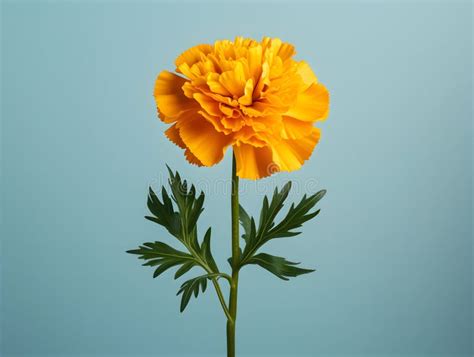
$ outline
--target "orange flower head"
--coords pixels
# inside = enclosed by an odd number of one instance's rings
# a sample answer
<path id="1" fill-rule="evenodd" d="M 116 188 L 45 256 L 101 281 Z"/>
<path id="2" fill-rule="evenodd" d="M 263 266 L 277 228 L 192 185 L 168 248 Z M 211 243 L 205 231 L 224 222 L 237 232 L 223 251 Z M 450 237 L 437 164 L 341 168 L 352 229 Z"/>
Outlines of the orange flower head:
<path id="1" fill-rule="evenodd" d="M 320 84 L 307 62 L 294 60 L 295 50 L 293 46 L 278 39 L 263 38 L 262 42 L 238 37 L 233 42 L 228 40 L 217 41 L 212 45 L 198 45 L 187 50 L 175 60 L 177 74 L 166 71 L 161 72 L 157 78 L 154 93 L 159 115 L 162 121 L 172 125 L 164 132 L 169 139 L 184 150 L 188 161 L 199 166 L 211 166 L 221 161 L 227 148 L 232 147 L 236 158 L 237 174 L 240 178 L 259 179 L 280 171 L 292 171 L 300 168 L 310 156 L 320 137 L 320 130 L 312 125 L 316 122 L 326 118 L 329 110 L 329 94 L 324 85 Z"/>

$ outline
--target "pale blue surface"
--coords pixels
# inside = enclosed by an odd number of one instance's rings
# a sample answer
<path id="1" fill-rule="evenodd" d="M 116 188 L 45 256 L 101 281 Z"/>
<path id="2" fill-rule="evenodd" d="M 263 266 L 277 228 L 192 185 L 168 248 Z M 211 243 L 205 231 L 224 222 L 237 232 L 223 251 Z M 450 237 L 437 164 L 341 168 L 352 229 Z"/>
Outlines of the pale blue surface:
<path id="1" fill-rule="evenodd" d="M 327 188 L 329 193 L 321 203 L 322 213 L 297 239 L 278 241 L 266 250 L 317 268 L 318 272 L 285 283 L 254 267 L 241 273 L 238 337 L 239 356 L 325 356 L 344 355 L 451 356 L 472 354 L 472 187 L 472 132 L 471 3 L 437 2 L 285 4 L 197 4 L 178 5 L 154 3 L 3 3 L 2 24 L 2 286 L 2 356 L 141 356 L 224 355 L 224 318 L 211 289 L 180 316 L 175 292 L 179 285 L 169 275 L 152 281 L 151 271 L 123 251 L 160 236 L 169 241 L 163 230 L 144 219 L 147 186 L 160 184 L 165 162 L 210 191 L 200 229 L 214 223 L 214 249 L 223 268 L 229 251 L 229 197 L 213 186 L 229 177 L 230 155 L 218 166 L 204 170 L 187 165 L 180 151 L 163 137 L 164 125 L 157 121 L 152 94 L 155 77 L 161 69 L 173 69 L 172 62 L 181 51 L 195 44 L 242 34 L 259 38 L 263 35 L 278 36 L 296 45 L 299 58 L 307 60 L 332 93 L 332 113 L 323 127 L 323 140 L 310 161 L 299 171 L 260 182 L 265 189 L 291 179 L 301 187 L 292 197 L 300 197 L 303 190 Z M 241 198 L 254 214 L 263 193 L 248 185 Z"/>

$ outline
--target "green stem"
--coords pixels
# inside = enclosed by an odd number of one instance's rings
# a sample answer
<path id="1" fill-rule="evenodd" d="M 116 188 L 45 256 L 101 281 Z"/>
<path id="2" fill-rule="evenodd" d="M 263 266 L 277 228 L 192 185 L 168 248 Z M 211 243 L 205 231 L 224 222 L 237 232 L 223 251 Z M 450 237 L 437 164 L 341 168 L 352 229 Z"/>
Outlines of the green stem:
<path id="1" fill-rule="evenodd" d="M 222 273 L 217 273 L 213 272 L 211 268 L 207 264 L 206 262 L 201 259 L 199 255 L 192 247 L 185 245 L 191 254 L 195 257 L 195 261 L 209 274 L 214 274 L 222 277 L 228 280 L 230 285 L 232 281 L 228 274 Z M 226 304 L 223 296 L 222 291 L 216 277 L 214 277 L 211 279 L 217 294 L 219 301 L 226 316 L 228 320 L 232 318 Z"/>
<path id="2" fill-rule="evenodd" d="M 231 216 L 232 238 L 232 276 L 230 289 L 229 306 L 230 318 L 227 322 L 227 357 L 235 357 L 235 326 L 237 314 L 237 296 L 238 286 L 239 264 L 240 255 L 239 240 L 239 179 L 236 173 L 236 164 L 235 155 L 233 156 L 232 171 L 231 205 Z"/>
<path id="3" fill-rule="evenodd" d="M 226 304 L 221 290 L 216 278 L 212 278 L 212 282 L 215 288 L 220 303 L 227 318 L 227 319 L 231 319 L 231 317 Z"/>

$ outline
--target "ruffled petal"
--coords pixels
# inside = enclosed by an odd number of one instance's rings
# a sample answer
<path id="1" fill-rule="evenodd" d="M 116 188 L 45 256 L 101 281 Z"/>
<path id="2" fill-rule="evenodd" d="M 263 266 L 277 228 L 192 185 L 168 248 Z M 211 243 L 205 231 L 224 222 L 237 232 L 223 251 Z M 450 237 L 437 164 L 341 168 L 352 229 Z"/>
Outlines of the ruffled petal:
<path id="1" fill-rule="evenodd" d="M 280 47 L 278 52 L 278 56 L 283 60 L 289 59 L 291 57 L 296 54 L 296 52 L 294 46 L 290 44 L 286 43 L 282 43 Z"/>
<path id="2" fill-rule="evenodd" d="M 177 120 L 178 116 L 185 111 L 195 108 L 197 105 L 195 101 L 186 97 L 182 89 L 183 85 L 187 82 L 187 80 L 177 75 L 167 71 L 163 71 L 157 78 L 154 91 L 154 95 L 161 119 L 166 123 L 171 123 Z"/>
<path id="3" fill-rule="evenodd" d="M 246 83 L 245 72 L 242 63 L 237 62 L 233 70 L 231 71 L 227 71 L 221 74 L 219 80 L 223 87 L 230 93 L 237 98 L 238 98 L 244 94 L 244 90 Z"/>
<path id="4" fill-rule="evenodd" d="M 297 99 L 293 106 L 289 108 L 289 109 L 285 115 L 290 116 L 303 121 L 312 121 L 312 122 L 325 119 L 329 112 L 329 94 L 325 86 L 316 82 L 310 86 L 306 91 L 298 95 Z"/>
<path id="5" fill-rule="evenodd" d="M 221 122 L 225 129 L 230 131 L 228 132 L 236 132 L 242 129 L 243 125 L 244 125 L 244 121 L 239 117 L 233 118 L 235 117 L 225 117 L 221 119 Z"/>
<path id="6" fill-rule="evenodd" d="M 199 114 L 203 116 L 207 121 L 213 125 L 216 131 L 221 132 L 228 134 L 232 132 L 233 131 L 229 129 L 224 126 L 221 118 L 216 116 L 213 116 L 204 111 L 199 111 Z"/>
<path id="7" fill-rule="evenodd" d="M 308 121 L 303 121 L 287 116 L 283 116 L 282 121 L 281 131 L 281 135 L 283 139 L 298 139 L 308 135 L 308 133 L 311 133 L 313 127 L 313 123 Z"/>
<path id="8" fill-rule="evenodd" d="M 174 124 L 165 131 L 165 134 L 169 140 L 175 144 L 179 147 L 185 150 L 184 154 L 188 162 L 194 165 L 200 166 L 204 166 L 203 165 L 197 157 L 193 154 L 192 153 L 183 141 L 179 133 L 179 129 L 178 129 L 176 124 Z"/>
<path id="9" fill-rule="evenodd" d="M 211 92 L 224 96 L 229 96 L 230 94 L 228 90 L 219 82 L 220 75 L 216 73 L 210 73 L 207 77 L 206 81 L 209 88 Z"/>
<path id="10" fill-rule="evenodd" d="M 249 49 L 247 57 L 250 76 L 254 81 L 254 83 L 256 83 L 260 76 L 262 69 L 262 47 L 259 45 Z"/>
<path id="11" fill-rule="evenodd" d="M 165 131 L 165 134 L 169 140 L 175 144 L 179 147 L 185 150 L 184 154 L 188 162 L 194 165 L 200 166 L 204 166 L 203 165 L 199 159 L 192 153 L 183 141 L 179 133 L 179 130 L 176 124 L 174 124 Z"/>
<path id="12" fill-rule="evenodd" d="M 187 148 L 186 147 L 186 146 L 182 140 L 179 133 L 179 129 L 177 128 L 176 124 L 174 124 L 165 131 L 165 134 L 169 140 L 179 147 L 183 149 Z"/>
<path id="13" fill-rule="evenodd" d="M 317 82 L 318 81 L 316 76 L 309 65 L 304 61 L 302 61 L 298 63 L 298 73 L 302 79 L 305 86 L 304 89 L 306 90 L 312 84 Z"/>
<path id="14" fill-rule="evenodd" d="M 266 115 L 268 116 L 252 117 L 245 118 L 248 124 L 252 127 L 255 132 L 262 132 L 273 135 L 274 134 L 278 134 L 281 132 L 282 124 L 282 119 L 280 115 Z"/>
<path id="15" fill-rule="evenodd" d="M 200 115 L 178 123 L 179 133 L 184 143 L 195 157 L 205 166 L 211 166 L 221 161 L 224 155 L 226 148 L 232 143 L 232 136 L 221 133 L 216 131 L 213 125 Z"/>
<path id="16" fill-rule="evenodd" d="M 202 93 L 194 93 L 194 98 L 207 113 L 211 115 L 216 116 L 222 115 L 222 113 L 219 109 L 219 103 L 214 100 L 208 96 Z"/>
<path id="17" fill-rule="evenodd" d="M 239 103 L 245 106 L 248 106 L 252 104 L 252 98 L 254 86 L 252 77 L 251 79 L 248 79 L 245 85 L 244 91 L 244 95 L 239 98 Z"/>
<path id="18" fill-rule="evenodd" d="M 312 128 L 310 135 L 297 139 L 283 139 L 271 146 L 273 154 L 273 160 L 281 171 L 291 171 L 299 169 L 303 164 L 311 155 L 320 138 L 320 130 L 317 128 Z"/>
<path id="19" fill-rule="evenodd" d="M 234 145 L 233 149 L 236 159 L 236 164 L 237 174 L 240 178 L 251 179 L 259 179 L 270 175 L 280 170 L 274 163 L 272 157 L 272 150 L 268 147 L 257 147 L 247 144 Z"/>
<path id="20" fill-rule="evenodd" d="M 213 48 L 210 44 L 202 44 L 190 48 L 182 53 L 176 60 L 175 63 L 176 67 L 180 67 L 184 62 L 190 67 L 197 62 L 204 56 L 212 52 Z"/>
<path id="21" fill-rule="evenodd" d="M 185 153 L 185 157 L 189 163 L 190 163 L 197 166 L 204 166 L 201 162 L 189 149 L 190 148 L 186 148 Z"/>

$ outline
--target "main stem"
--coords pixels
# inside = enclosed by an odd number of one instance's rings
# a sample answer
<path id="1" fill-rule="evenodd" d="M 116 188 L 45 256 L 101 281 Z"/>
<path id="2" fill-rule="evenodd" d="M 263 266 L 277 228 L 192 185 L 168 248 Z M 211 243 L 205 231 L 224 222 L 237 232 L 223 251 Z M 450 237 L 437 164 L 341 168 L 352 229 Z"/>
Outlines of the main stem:
<path id="1" fill-rule="evenodd" d="M 230 319 L 227 322 L 227 357 L 235 357 L 235 326 L 237 314 L 237 298 L 238 286 L 239 264 L 240 253 L 239 244 L 239 179 L 236 173 L 236 164 L 235 155 L 233 156 L 232 171 L 231 204 L 231 217 L 232 239 L 232 276 L 230 289 L 229 306 Z"/>

